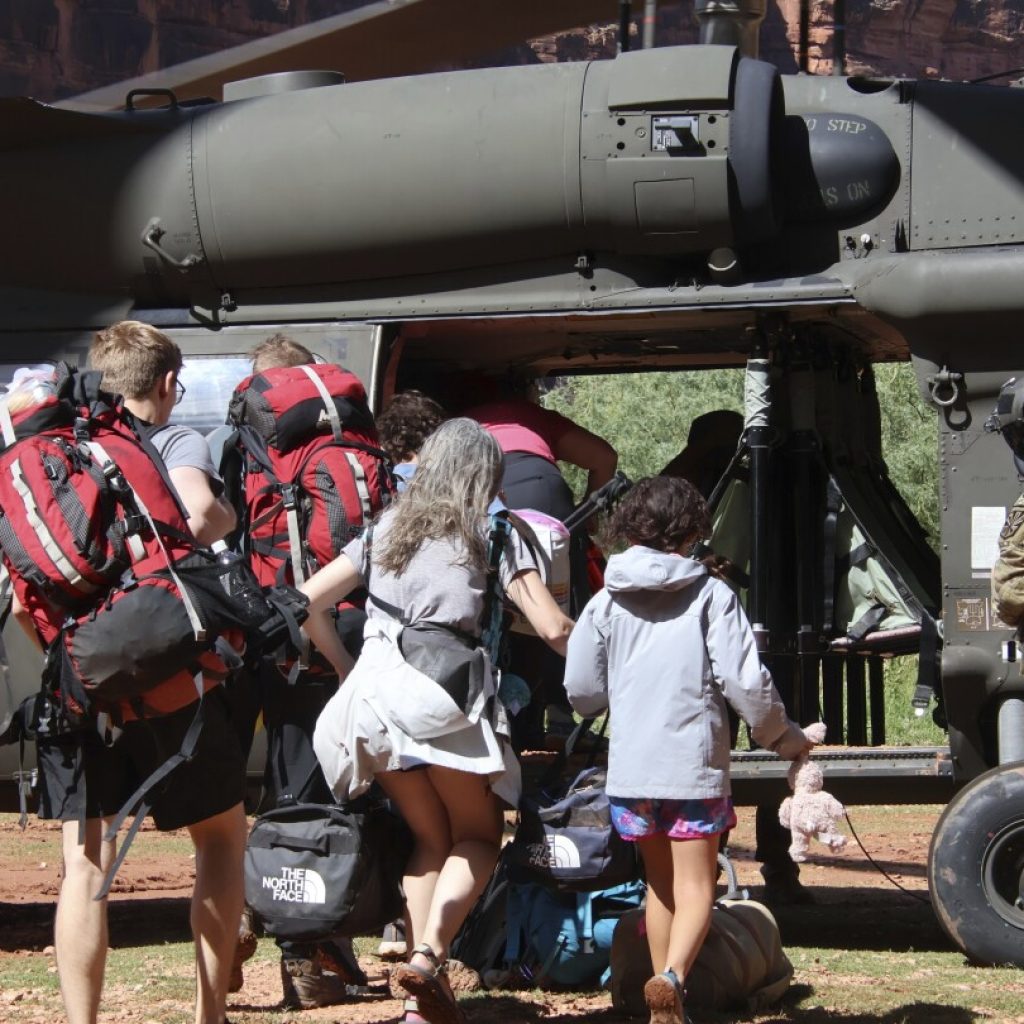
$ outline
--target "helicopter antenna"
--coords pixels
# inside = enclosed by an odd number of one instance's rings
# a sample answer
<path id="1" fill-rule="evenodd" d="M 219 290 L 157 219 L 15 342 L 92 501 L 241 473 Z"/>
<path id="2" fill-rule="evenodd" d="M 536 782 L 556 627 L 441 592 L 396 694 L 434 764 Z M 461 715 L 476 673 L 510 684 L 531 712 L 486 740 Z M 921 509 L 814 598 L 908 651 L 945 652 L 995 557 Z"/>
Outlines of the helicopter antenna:
<path id="1" fill-rule="evenodd" d="M 810 0 L 800 0 L 799 14 L 798 57 L 798 69 L 801 73 L 808 74 L 809 66 L 809 38 L 810 16 Z"/>
<path id="2" fill-rule="evenodd" d="M 655 43 L 655 32 L 657 12 L 657 0 L 645 0 L 645 5 L 642 26 L 642 45 L 644 49 L 652 48 Z"/>
<path id="3" fill-rule="evenodd" d="M 619 32 L 618 51 L 621 53 L 628 52 L 630 47 L 631 0 L 620 0 L 619 7 Z"/>
<path id="4" fill-rule="evenodd" d="M 846 27 L 845 22 L 846 0 L 834 0 L 833 51 L 833 62 L 832 75 L 841 76 L 845 73 L 845 59 L 846 55 L 845 38 Z"/>

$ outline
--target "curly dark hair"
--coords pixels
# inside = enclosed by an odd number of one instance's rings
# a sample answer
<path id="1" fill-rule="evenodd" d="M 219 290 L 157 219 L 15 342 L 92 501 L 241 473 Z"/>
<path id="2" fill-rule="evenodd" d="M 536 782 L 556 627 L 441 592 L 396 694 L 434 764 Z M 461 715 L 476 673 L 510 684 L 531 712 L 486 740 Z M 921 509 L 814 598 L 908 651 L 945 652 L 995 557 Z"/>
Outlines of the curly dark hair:
<path id="1" fill-rule="evenodd" d="M 378 417 L 376 423 L 380 445 L 394 462 L 398 463 L 419 451 L 427 437 L 436 430 L 439 425 L 447 419 L 446 413 L 439 403 L 418 390 L 410 389 L 395 395 L 384 412 Z"/>
<path id="2" fill-rule="evenodd" d="M 661 476 L 640 479 L 620 502 L 614 514 L 612 528 L 617 538 L 629 544 L 636 544 L 667 552 L 676 551 L 689 537 L 696 541 L 710 534 L 710 515 L 705 501 L 695 486 L 685 479 Z"/>

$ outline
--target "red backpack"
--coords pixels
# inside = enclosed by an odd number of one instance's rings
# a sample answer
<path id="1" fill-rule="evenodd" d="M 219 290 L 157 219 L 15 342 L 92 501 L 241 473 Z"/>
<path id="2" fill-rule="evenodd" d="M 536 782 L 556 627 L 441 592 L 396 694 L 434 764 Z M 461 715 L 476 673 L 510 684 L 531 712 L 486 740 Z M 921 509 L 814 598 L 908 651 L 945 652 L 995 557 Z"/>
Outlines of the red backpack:
<path id="1" fill-rule="evenodd" d="M 196 699 L 195 677 L 201 668 L 222 679 L 225 665 L 211 650 L 214 632 L 206 602 L 193 589 L 183 587 L 180 574 L 198 550 L 162 463 L 132 418 L 108 395 L 99 390 L 99 374 L 78 374 L 63 363 L 57 368 L 50 397 L 6 419 L 0 462 L 0 551 L 17 593 L 50 650 L 50 682 L 59 694 L 67 722 L 83 719 L 93 705 L 141 718 L 151 697 L 153 710 L 165 714 Z"/>
<path id="2" fill-rule="evenodd" d="M 237 387 L 230 402 L 228 420 L 238 431 L 238 443 L 243 455 L 245 533 L 253 570 L 262 584 L 299 584 L 333 559 L 390 500 L 392 485 L 387 456 L 379 447 L 374 422 L 361 381 L 355 375 L 334 363 L 274 368 L 247 378 Z"/>

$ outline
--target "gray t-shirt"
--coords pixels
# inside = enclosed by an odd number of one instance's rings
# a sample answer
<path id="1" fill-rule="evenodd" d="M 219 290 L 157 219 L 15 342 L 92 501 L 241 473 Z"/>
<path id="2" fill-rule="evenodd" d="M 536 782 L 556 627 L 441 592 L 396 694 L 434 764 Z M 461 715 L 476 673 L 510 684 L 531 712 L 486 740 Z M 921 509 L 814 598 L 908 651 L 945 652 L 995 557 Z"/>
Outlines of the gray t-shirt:
<path id="1" fill-rule="evenodd" d="M 224 490 L 223 482 L 213 462 L 209 446 L 205 438 L 194 429 L 183 425 L 168 424 L 150 429 L 149 437 L 168 470 L 185 467 L 196 468 L 208 476 L 211 489 L 215 497 L 220 497 Z"/>
<path id="2" fill-rule="evenodd" d="M 474 635 L 479 635 L 487 581 L 486 571 L 459 562 L 463 547 L 452 539 L 426 540 L 400 577 L 385 571 L 375 562 L 368 575 L 365 536 L 360 536 L 346 545 L 344 552 L 352 561 L 365 584 L 369 576 L 369 598 L 366 605 L 368 617 L 392 616 L 374 604 L 374 597 L 400 609 L 407 623 L 428 622 L 452 626 Z M 499 567 L 500 583 L 504 590 L 516 575 L 524 570 L 537 568 L 536 560 L 514 529 L 506 540 Z M 373 528 L 372 547 L 375 554 L 387 535 L 396 513 L 392 510 L 385 513 Z M 489 534 L 488 520 L 483 516 L 480 527 L 481 535 L 485 537 Z"/>

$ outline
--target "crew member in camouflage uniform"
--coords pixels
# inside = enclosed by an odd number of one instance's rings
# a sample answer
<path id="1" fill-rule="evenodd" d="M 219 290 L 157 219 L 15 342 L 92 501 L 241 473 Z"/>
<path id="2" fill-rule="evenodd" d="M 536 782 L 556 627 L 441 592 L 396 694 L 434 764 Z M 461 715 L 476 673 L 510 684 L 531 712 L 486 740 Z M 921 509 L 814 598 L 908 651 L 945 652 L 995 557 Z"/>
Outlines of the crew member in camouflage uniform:
<path id="1" fill-rule="evenodd" d="M 1020 630 L 1024 623 L 1024 493 L 1011 508 L 999 537 L 999 556 L 992 571 L 992 593 L 994 608 L 1003 622 Z M 1011 449 L 1018 474 L 1024 478 L 1024 377 L 1010 379 L 1001 388 L 995 411 L 984 426 L 991 432 L 999 431 Z"/>
<path id="2" fill-rule="evenodd" d="M 992 579 L 992 596 L 995 609 L 1001 621 L 1019 629 L 1024 623 L 1024 494 L 1022 494 L 1011 508 L 999 537 L 999 556 L 993 568 Z"/>

